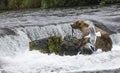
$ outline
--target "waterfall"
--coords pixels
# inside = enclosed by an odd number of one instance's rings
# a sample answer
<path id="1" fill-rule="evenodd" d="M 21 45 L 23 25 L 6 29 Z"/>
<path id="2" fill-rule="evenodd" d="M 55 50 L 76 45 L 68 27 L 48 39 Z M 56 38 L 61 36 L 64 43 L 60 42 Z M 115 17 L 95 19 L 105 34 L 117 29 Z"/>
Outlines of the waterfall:
<path id="1" fill-rule="evenodd" d="M 28 43 L 30 40 L 25 33 L 19 30 L 15 30 L 15 32 L 18 34 L 14 35 L 6 35 L 2 37 L 0 37 L 0 56 L 14 56 L 16 53 L 21 51 L 22 52 L 23 52 L 29 48 L 29 43 Z"/>
<path id="2" fill-rule="evenodd" d="M 68 73 L 81 72 L 87 71 L 87 73 L 91 72 L 90 71 L 94 72 L 98 71 L 99 72 L 107 72 L 102 69 L 112 70 L 113 72 L 119 67 L 120 55 L 119 46 L 120 48 L 120 41 L 119 36 L 120 38 L 120 33 L 110 35 L 113 41 L 113 51 L 104 53 L 104 52 L 97 51 L 97 52 L 93 54 L 88 56 L 84 55 L 68 56 L 60 56 L 53 54 L 49 55 L 40 53 L 41 52 L 35 51 L 29 51 L 29 42 L 35 40 L 37 40 L 45 38 L 52 36 L 58 35 L 63 37 L 67 35 L 71 35 L 72 37 L 72 29 L 69 22 L 69 24 L 48 25 L 46 26 L 30 26 L 18 27 L 10 28 L 11 30 L 15 32 L 15 34 L 5 34 L 0 37 L 0 73 L 4 73 L 2 72 L 9 73 L 48 73 L 53 73 L 51 72 L 60 73 Z M 81 37 L 81 33 L 79 30 L 75 30 L 73 36 L 79 38 Z M 93 64 L 94 62 L 94 66 Z M 118 70 L 119 72 L 119 69 Z"/>
<path id="3" fill-rule="evenodd" d="M 117 33 L 115 34 L 110 35 L 111 39 L 112 37 L 113 45 L 119 45 L 120 47 L 120 33 Z"/>
<path id="4" fill-rule="evenodd" d="M 29 43 L 30 41 L 39 40 L 45 38 L 47 38 L 51 36 L 62 36 L 63 38 L 68 35 L 71 35 L 72 37 L 72 29 L 70 25 L 70 23 L 66 24 L 61 24 L 55 25 L 39 26 L 29 26 L 19 27 L 15 27 L 13 31 L 17 34 L 11 35 L 6 34 L 5 36 L 1 36 L 0 39 L 0 56 L 11 56 L 16 55 L 16 53 L 20 52 L 24 52 L 25 50 L 29 50 Z M 118 37 L 119 36 L 119 32 L 118 34 L 115 34 L 111 35 L 111 37 L 113 41 L 114 44 L 116 44 L 120 45 Z M 78 30 L 74 30 L 73 36 L 79 38 L 81 38 L 81 32 Z M 9 31 L 10 33 L 10 30 Z"/>
<path id="5" fill-rule="evenodd" d="M 120 71 L 120 20 L 120 5 L 115 5 L 109 6 L 100 6 L 86 7 L 82 7 L 55 9 L 44 9 L 46 10 L 40 9 L 36 9 L 13 11 L 5 11 L 0 12 L 0 73 L 99 73 L 119 73 Z M 58 35 L 63 37 L 67 35 L 72 35 L 72 30 L 70 24 L 75 21 L 81 19 L 83 19 L 92 21 L 95 25 L 96 26 L 110 33 L 110 37 L 111 37 L 113 42 L 113 46 L 112 51 L 107 52 L 103 52 L 100 50 L 98 50 L 91 55 L 84 55 L 66 56 L 61 56 L 53 54 L 47 55 L 49 54 L 43 54 L 36 50 L 30 51 L 29 50 L 29 42 L 32 41 L 37 40 L 51 36 Z M 80 38 L 81 34 L 82 33 L 78 30 L 74 30 L 73 36 L 79 38 Z"/>
<path id="6" fill-rule="evenodd" d="M 50 37 L 51 36 L 62 36 L 63 38 L 68 35 L 72 35 L 72 29 L 70 25 L 70 23 L 66 24 L 61 24 L 55 25 L 41 26 L 43 27 L 39 26 L 27 27 L 21 28 L 23 27 L 19 28 L 18 29 L 26 33 L 31 40 L 37 40 Z M 75 37 L 76 36 L 82 37 L 81 36 L 81 32 L 80 31 L 76 31 Z"/>
<path id="7" fill-rule="evenodd" d="M 53 54 L 49 55 L 40 53 L 41 52 L 35 51 L 29 51 L 29 42 L 33 40 L 37 40 L 51 36 L 58 35 L 63 36 L 63 37 L 67 35 L 72 35 L 72 29 L 70 25 L 68 24 L 60 24 L 58 25 L 39 26 L 15 27 L 13 31 L 17 34 L 13 35 L 7 35 L 0 37 L 0 72 L 13 73 L 38 73 L 40 72 L 44 73 L 49 73 L 53 72 L 58 73 L 74 72 L 82 72 L 87 70 L 89 70 L 87 71 L 96 69 L 100 72 L 102 72 L 102 69 L 106 69 L 111 70 L 111 69 L 119 67 L 119 63 L 120 59 L 119 60 L 120 55 L 120 51 L 117 49 L 119 49 L 120 43 L 119 37 L 120 33 L 111 35 L 111 37 L 113 41 L 114 44 L 113 50 L 114 51 L 105 53 L 99 52 L 99 51 L 92 55 L 88 56 L 81 55 L 73 56 L 60 56 Z M 75 30 L 74 36 L 79 37 L 81 36 L 81 32 L 79 30 Z M 118 51 L 115 51 L 116 48 Z M 103 66 L 105 67 L 107 68 L 103 68 Z M 117 43 L 117 46 L 114 46 L 116 45 Z M 13 56 L 15 57 L 10 57 Z M 93 65 L 94 62 L 94 67 Z M 5 57 L 6 56 L 8 57 Z"/>
<path id="8" fill-rule="evenodd" d="M 39 40 L 45 38 L 47 38 L 51 36 L 62 36 L 64 39 L 64 36 L 71 35 L 72 35 L 72 29 L 70 25 L 66 24 L 60 24 L 58 25 L 39 26 L 35 26 L 19 27 L 15 27 L 13 31 L 17 34 L 13 35 L 6 35 L 2 37 L 0 37 L 0 44 L 1 42 L 0 47 L 0 56 L 13 56 L 17 53 L 20 52 L 24 52 L 25 50 L 29 50 L 29 43 L 30 41 Z M 82 36 L 81 35 L 80 31 L 76 31 L 76 35 L 75 33 L 74 36 L 78 37 Z"/>

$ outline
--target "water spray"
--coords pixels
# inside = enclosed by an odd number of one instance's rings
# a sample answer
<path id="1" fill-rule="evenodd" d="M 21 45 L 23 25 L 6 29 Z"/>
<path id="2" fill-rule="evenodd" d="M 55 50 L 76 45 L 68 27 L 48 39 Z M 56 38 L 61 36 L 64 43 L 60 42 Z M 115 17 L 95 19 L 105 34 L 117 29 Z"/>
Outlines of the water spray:
<path id="1" fill-rule="evenodd" d="M 88 36 L 90 36 L 90 43 L 93 45 L 95 45 L 97 37 L 95 29 L 93 22 L 87 21 L 84 22 L 88 25 L 88 27 L 90 32 Z"/>

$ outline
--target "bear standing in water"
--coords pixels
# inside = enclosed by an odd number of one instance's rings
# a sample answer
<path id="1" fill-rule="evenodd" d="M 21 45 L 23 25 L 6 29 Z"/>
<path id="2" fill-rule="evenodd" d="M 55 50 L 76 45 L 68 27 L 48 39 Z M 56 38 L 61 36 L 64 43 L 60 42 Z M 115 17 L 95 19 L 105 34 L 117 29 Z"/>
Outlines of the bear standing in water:
<path id="1" fill-rule="evenodd" d="M 112 41 L 109 35 L 109 33 L 95 26 L 93 27 L 95 27 L 95 31 L 98 32 L 102 33 L 100 34 L 102 35 L 96 38 L 95 47 L 101 49 L 103 51 L 108 52 L 106 51 L 111 51 L 112 47 Z M 87 23 L 85 23 L 87 22 L 83 20 L 79 20 L 77 21 L 73 24 L 70 26 L 74 29 L 79 29 L 82 33 L 82 40 L 80 44 L 81 47 L 87 43 L 90 42 L 90 38 L 86 38 L 86 36 L 90 34 L 89 28 L 89 24 Z"/>

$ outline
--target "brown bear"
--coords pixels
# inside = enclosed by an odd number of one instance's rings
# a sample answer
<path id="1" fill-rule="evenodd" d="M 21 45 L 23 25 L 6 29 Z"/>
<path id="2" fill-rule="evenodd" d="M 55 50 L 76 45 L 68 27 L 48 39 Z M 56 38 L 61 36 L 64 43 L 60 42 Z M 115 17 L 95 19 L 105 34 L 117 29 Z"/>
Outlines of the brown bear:
<path id="1" fill-rule="evenodd" d="M 101 36 L 97 37 L 95 45 L 95 47 L 101 49 L 103 51 L 108 52 L 106 51 L 111 51 L 112 47 L 112 41 L 109 35 L 109 33 L 99 28 L 94 25 L 95 29 L 96 32 L 100 32 L 101 34 Z M 82 33 L 82 40 L 80 44 L 80 46 L 82 46 L 89 42 L 90 42 L 90 38 L 85 38 L 85 36 L 87 36 L 90 32 L 88 27 L 88 23 L 87 25 L 84 20 L 79 20 L 77 21 L 73 24 L 70 26 L 74 29 L 79 29 Z"/>

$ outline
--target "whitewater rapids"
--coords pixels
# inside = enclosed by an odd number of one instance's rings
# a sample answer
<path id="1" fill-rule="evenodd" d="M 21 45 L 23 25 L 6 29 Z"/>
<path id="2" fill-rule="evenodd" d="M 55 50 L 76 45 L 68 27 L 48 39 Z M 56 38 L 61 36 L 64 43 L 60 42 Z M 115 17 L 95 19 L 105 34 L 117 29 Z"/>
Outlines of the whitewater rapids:
<path id="1" fill-rule="evenodd" d="M 89 56 L 88 55 L 84 56 L 85 55 L 69 56 L 60 56 L 53 54 L 52 55 L 42 54 L 37 51 L 26 51 L 25 53 L 21 54 L 17 54 L 17 56 L 13 58 L 9 57 L 6 57 L 2 58 L 3 64 L 4 64 L 2 70 L 1 68 L 1 72 L 6 71 L 4 72 L 11 73 L 68 73 L 73 72 L 73 73 L 75 72 L 90 71 L 112 70 L 118 68 L 120 68 L 120 63 L 119 65 L 120 59 L 120 50 L 118 50 L 116 48 L 120 49 L 120 46 L 115 46 L 115 44 L 113 49 L 116 49 L 116 50 L 114 50 L 110 52 L 105 53 L 100 52 L 96 52 L 96 53 Z"/>
<path id="2" fill-rule="evenodd" d="M 93 7 L 93 9 L 87 8 L 66 9 L 50 10 L 32 10 L 20 12 L 21 11 L 16 11 L 6 12 L 0 13 L 0 73 L 98 73 L 96 72 L 105 73 L 120 73 L 120 21 L 119 23 L 120 17 L 120 6 L 118 5 L 114 5 L 112 6 L 97 8 Z M 85 55 L 65 56 L 61 56 L 53 54 L 49 55 L 40 53 L 41 52 L 35 51 L 29 51 L 29 42 L 35 40 L 39 40 L 39 39 L 55 35 L 59 35 L 60 34 L 63 36 L 68 35 L 72 35 L 72 30 L 67 26 L 78 19 L 89 19 L 95 22 L 97 21 L 98 26 L 105 29 L 110 33 L 117 32 L 115 33 L 110 35 L 112 39 L 113 43 L 113 46 L 112 51 L 106 52 L 101 52 L 101 50 L 99 50 L 91 55 Z M 53 24 L 53 25 L 41 27 L 41 25 L 49 24 Z M 77 34 L 77 30 L 74 36 L 78 37 L 82 34 Z M 61 24 L 65 24 L 63 23 L 67 24 L 67 25 L 58 25 Z M 12 34 L 11 36 L 10 31 L 10 29 Z M 10 28 L 8 29 L 3 29 L 5 28 Z"/>
<path id="3" fill-rule="evenodd" d="M 29 44 L 28 44 L 31 39 L 28 38 L 30 37 L 27 37 L 26 33 L 22 32 L 20 29 L 16 31 L 18 36 L 5 36 L 4 38 L 0 38 L 0 41 L 3 41 L 2 47 L 9 46 L 9 48 L 13 48 L 11 49 L 7 49 L 7 47 L 2 49 L 1 55 L 4 55 L 2 56 L 0 56 L 0 72 L 2 73 L 6 72 L 4 73 L 71 73 L 80 72 L 89 71 L 86 73 L 93 72 L 100 72 L 108 70 L 108 71 L 112 70 L 112 73 L 114 72 L 114 69 L 119 69 L 120 67 L 120 38 L 120 33 L 115 34 L 111 35 L 113 42 L 114 43 L 112 51 L 108 52 L 103 52 L 100 50 L 91 55 L 84 55 L 66 56 L 61 56 L 53 54 L 49 55 L 47 54 L 43 54 L 38 51 L 29 51 Z M 34 32 L 37 31 L 38 28 L 35 27 L 34 29 L 33 27 L 29 30 L 36 29 Z M 60 34 L 63 33 L 62 30 L 61 31 L 59 27 L 59 30 Z M 56 29 L 55 28 L 55 27 L 58 28 L 58 26 L 56 26 L 52 28 Z M 11 42 L 13 45 L 12 47 L 10 44 Z M 26 30 L 28 33 L 28 27 Z M 42 28 L 45 28 L 46 26 L 41 28 L 43 30 Z M 35 37 L 35 35 L 33 39 L 37 38 Z M 3 45 L 6 43 L 7 43 L 7 45 Z M 67 27 L 68 30 L 69 32 L 69 28 Z M 39 31 L 37 34 L 40 33 Z M 111 73 L 109 72 L 108 72 L 106 73 Z M 65 24 L 64 26 L 66 26 Z M 38 29 L 40 30 L 40 28 Z M 52 30 L 51 31 L 52 33 Z M 7 50 L 4 50 L 5 49 Z M 2 53 L 3 51 L 3 54 Z"/>

